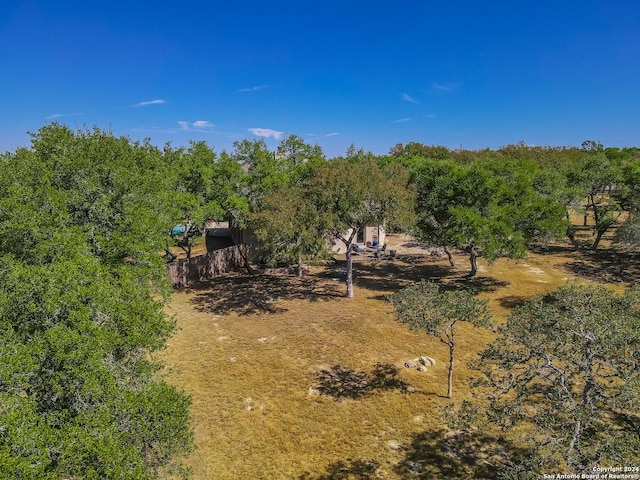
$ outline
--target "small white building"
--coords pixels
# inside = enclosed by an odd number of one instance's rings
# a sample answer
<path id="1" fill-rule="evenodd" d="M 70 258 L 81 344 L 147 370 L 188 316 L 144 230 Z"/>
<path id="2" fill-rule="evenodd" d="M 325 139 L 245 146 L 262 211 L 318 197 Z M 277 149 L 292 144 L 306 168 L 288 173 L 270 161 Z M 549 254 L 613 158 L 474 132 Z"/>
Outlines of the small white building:
<path id="1" fill-rule="evenodd" d="M 368 224 L 359 229 L 354 240 L 354 243 L 361 247 L 382 247 L 386 242 L 384 225 L 380 224 Z M 330 247 L 331 251 L 338 253 L 344 253 L 346 249 L 344 242 L 335 239 L 331 242 Z M 342 236 L 346 241 L 351 235 L 354 229 L 350 229 Z"/>

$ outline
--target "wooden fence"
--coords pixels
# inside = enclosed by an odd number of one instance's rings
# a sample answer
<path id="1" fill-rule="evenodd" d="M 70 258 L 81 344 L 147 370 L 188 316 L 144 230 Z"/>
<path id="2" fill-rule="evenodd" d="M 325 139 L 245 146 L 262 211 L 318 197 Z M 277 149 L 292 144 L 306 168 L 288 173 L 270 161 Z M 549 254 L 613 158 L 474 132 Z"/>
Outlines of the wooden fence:
<path id="1" fill-rule="evenodd" d="M 167 265 L 170 281 L 174 288 L 182 288 L 193 284 L 199 281 L 206 280 L 222 273 L 237 270 L 242 268 L 246 268 L 246 245 L 242 244 L 213 251 L 206 254 L 186 259 L 179 259 Z"/>

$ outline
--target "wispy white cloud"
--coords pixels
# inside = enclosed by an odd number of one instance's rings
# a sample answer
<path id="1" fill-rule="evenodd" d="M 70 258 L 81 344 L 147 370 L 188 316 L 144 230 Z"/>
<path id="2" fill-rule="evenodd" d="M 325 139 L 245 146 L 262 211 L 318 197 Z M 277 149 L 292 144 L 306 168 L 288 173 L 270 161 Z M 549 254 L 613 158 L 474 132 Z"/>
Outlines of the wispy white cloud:
<path id="1" fill-rule="evenodd" d="M 215 125 L 205 120 L 199 120 L 194 122 L 180 121 L 177 122 L 179 126 L 180 126 L 182 130 L 192 130 L 193 128 L 202 130 L 202 129 L 215 127 Z"/>
<path id="2" fill-rule="evenodd" d="M 455 91 L 459 88 L 459 84 L 453 83 L 441 83 L 433 82 L 432 85 L 432 89 L 439 92 L 451 92 Z"/>
<path id="3" fill-rule="evenodd" d="M 167 103 L 166 100 L 161 99 L 158 99 L 154 100 L 141 102 L 137 104 L 133 105 L 133 107 L 139 107 L 151 105 L 163 104 Z"/>
<path id="4" fill-rule="evenodd" d="M 214 127 L 214 125 L 208 121 L 202 120 L 198 120 L 192 124 L 194 127 L 199 128 Z"/>
<path id="5" fill-rule="evenodd" d="M 55 113 L 45 117 L 44 116 L 45 120 L 52 120 L 54 119 L 66 117 L 84 115 L 81 113 L 68 113 L 64 114 L 60 113 Z"/>
<path id="6" fill-rule="evenodd" d="M 204 132 L 210 136 L 214 136 L 223 138 L 240 139 L 247 138 L 245 133 L 230 131 L 219 131 L 214 129 L 202 130 L 197 130 L 189 128 L 189 122 L 178 122 L 181 124 L 179 128 L 151 126 L 141 126 L 130 128 L 128 132 L 139 134 L 148 134 L 150 133 L 156 135 L 160 134 L 167 135 L 175 135 L 176 133 L 188 131 L 189 132 Z M 181 127 L 184 123 L 185 128 Z"/>
<path id="7" fill-rule="evenodd" d="M 262 90 L 268 88 L 268 85 L 259 85 L 261 86 L 256 86 L 248 88 L 242 88 L 237 91 L 240 93 L 254 92 L 257 91 Z"/>
<path id="8" fill-rule="evenodd" d="M 402 95 L 402 99 L 410 103 L 416 104 L 420 103 L 417 100 L 408 94 L 407 93 L 403 93 Z"/>
<path id="9" fill-rule="evenodd" d="M 324 134 L 308 133 L 304 135 L 307 137 L 319 138 L 322 137 L 332 137 L 342 135 L 338 132 L 332 132 L 330 133 Z"/>
<path id="10" fill-rule="evenodd" d="M 250 128 L 249 131 L 253 134 L 260 137 L 271 138 L 278 140 L 283 137 L 282 136 L 284 132 L 272 130 L 273 129 L 259 128 Z"/>
<path id="11" fill-rule="evenodd" d="M 399 119 L 392 122 L 394 124 L 399 123 L 408 122 L 412 119 L 410 117 L 406 117 L 406 118 Z"/>

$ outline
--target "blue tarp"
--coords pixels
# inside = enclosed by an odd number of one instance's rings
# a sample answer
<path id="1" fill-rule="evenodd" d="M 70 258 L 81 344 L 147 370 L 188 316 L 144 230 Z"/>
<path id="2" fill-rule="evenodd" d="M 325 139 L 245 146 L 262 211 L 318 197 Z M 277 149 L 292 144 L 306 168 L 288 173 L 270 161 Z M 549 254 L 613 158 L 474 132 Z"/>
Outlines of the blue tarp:
<path id="1" fill-rule="evenodd" d="M 177 225 L 173 227 L 172 232 L 172 236 L 179 235 L 183 234 L 185 232 L 186 228 L 186 226 L 184 225 Z"/>

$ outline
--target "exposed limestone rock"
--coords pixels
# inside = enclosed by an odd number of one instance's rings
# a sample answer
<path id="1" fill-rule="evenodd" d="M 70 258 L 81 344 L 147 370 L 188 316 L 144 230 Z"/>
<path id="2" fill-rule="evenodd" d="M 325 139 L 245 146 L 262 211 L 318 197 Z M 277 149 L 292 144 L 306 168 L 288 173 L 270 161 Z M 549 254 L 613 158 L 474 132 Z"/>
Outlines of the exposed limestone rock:
<path id="1" fill-rule="evenodd" d="M 434 366 L 436 363 L 435 359 L 431 358 L 433 357 L 425 356 L 421 356 L 419 359 L 419 361 L 422 365 L 427 366 Z"/>
<path id="2" fill-rule="evenodd" d="M 416 360 L 410 360 L 406 362 L 405 361 L 404 366 L 407 368 L 415 368 L 417 364 Z"/>

